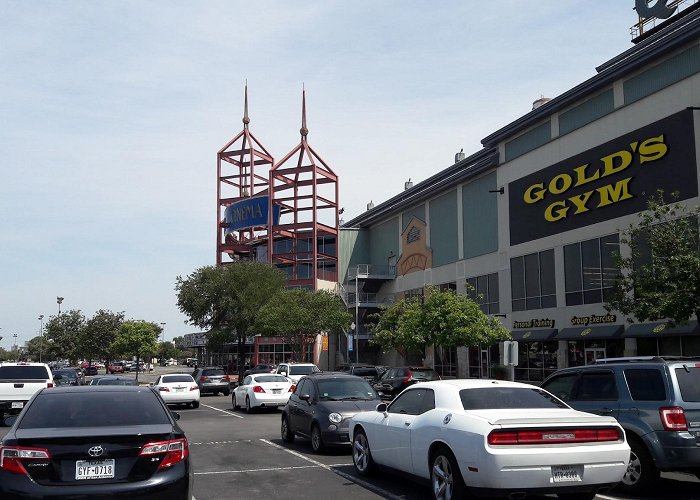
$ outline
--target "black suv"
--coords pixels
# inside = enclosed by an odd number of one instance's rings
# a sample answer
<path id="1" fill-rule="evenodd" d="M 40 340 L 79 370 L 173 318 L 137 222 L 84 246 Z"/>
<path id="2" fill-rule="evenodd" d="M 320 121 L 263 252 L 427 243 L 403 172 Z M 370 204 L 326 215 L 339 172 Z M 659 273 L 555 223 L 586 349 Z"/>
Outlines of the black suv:
<path id="1" fill-rule="evenodd" d="M 439 374 L 431 368 L 423 367 L 402 366 L 388 368 L 373 385 L 375 389 L 380 392 L 383 399 L 392 399 L 407 387 L 418 382 L 440 380 Z"/>
<path id="2" fill-rule="evenodd" d="M 354 375 L 359 376 L 367 380 L 371 383 L 376 381 L 380 375 L 379 369 L 374 365 L 355 363 L 351 363 L 349 364 L 344 364 L 337 367 L 337 371 Z"/>
<path id="3" fill-rule="evenodd" d="M 300 379 L 282 412 L 281 421 L 281 434 L 283 441 L 289 443 L 293 442 L 297 434 L 310 438 L 313 451 L 319 454 L 327 444 L 349 444 L 349 421 L 357 412 L 374 410 L 381 401 L 375 391 L 366 380 L 358 376 L 328 372 L 316 372 Z"/>
<path id="4" fill-rule="evenodd" d="M 614 358 L 598 360 L 595 364 L 559 370 L 544 381 L 541 387 L 566 402 L 575 409 L 591 413 L 615 417 L 625 430 L 631 450 L 630 466 L 618 488 L 633 493 L 642 492 L 653 486 L 659 478 L 659 471 L 682 471 L 694 473 L 700 478 L 700 358 L 660 357 L 637 357 L 633 358 Z"/>

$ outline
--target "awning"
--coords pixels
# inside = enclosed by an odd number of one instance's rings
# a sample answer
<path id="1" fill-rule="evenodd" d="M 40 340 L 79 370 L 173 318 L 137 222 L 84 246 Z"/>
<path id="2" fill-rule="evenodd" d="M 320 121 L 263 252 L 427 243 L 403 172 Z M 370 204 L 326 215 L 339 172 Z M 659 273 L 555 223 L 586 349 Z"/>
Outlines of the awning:
<path id="1" fill-rule="evenodd" d="M 660 322 L 633 324 L 629 326 L 625 333 L 624 337 L 658 337 L 679 336 L 696 335 L 700 334 L 700 326 L 697 320 L 693 320 L 683 324 L 676 324 L 671 328 L 669 321 Z"/>
<path id="2" fill-rule="evenodd" d="M 621 337 L 624 330 L 624 325 L 603 325 L 601 326 L 592 326 L 563 328 L 556 336 L 556 340 L 578 340 L 601 339 L 611 339 Z"/>
<path id="3" fill-rule="evenodd" d="M 553 338 L 558 330 L 550 328 L 550 329 L 515 330 L 510 332 L 514 341 L 525 342 L 529 342 L 553 340 Z"/>

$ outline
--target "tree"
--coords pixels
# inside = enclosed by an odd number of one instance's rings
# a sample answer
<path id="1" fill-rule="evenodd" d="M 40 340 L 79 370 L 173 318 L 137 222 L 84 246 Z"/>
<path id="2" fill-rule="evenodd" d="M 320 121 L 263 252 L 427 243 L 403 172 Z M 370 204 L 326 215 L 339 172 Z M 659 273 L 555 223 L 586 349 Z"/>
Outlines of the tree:
<path id="1" fill-rule="evenodd" d="M 425 303 L 403 299 L 386 308 L 380 315 L 377 325 L 373 328 L 374 336 L 371 342 L 387 350 L 395 347 L 403 355 L 412 350 L 424 350 L 426 346 L 434 345 L 448 347 L 491 345 L 499 341 L 511 339 L 509 333 L 497 318 L 488 316 L 482 312 L 479 304 L 465 294 L 457 294 L 451 290 L 441 291 L 435 287 L 426 287 Z"/>
<path id="2" fill-rule="evenodd" d="M 184 336 L 176 336 L 177 337 L 174 337 L 172 343 L 173 341 L 174 346 L 179 349 L 185 349 L 185 340 Z"/>
<path id="3" fill-rule="evenodd" d="M 26 345 L 26 354 L 27 358 L 38 362 L 40 357 L 40 353 L 43 349 L 42 343 L 43 341 L 40 336 L 36 336 L 28 341 Z M 43 354 L 46 355 L 45 351 Z"/>
<path id="4" fill-rule="evenodd" d="M 188 316 L 192 324 L 209 331 L 214 330 L 224 332 L 238 341 L 238 373 L 242 380 L 245 362 L 244 343 L 250 328 L 255 322 L 259 310 L 278 292 L 284 288 L 286 281 L 286 275 L 274 266 L 260 262 L 248 261 L 242 261 L 220 266 L 208 266 L 197 269 L 185 278 L 178 276 L 176 281 L 177 303 L 180 311 Z"/>
<path id="5" fill-rule="evenodd" d="M 613 290 L 605 305 L 608 311 L 619 311 L 628 316 L 628 321 L 632 322 L 631 314 L 638 321 L 651 321 L 669 319 L 674 323 L 683 323 L 693 315 L 700 318 L 700 248 L 698 244 L 698 218 L 700 214 L 700 206 L 689 209 L 677 202 L 678 193 L 671 194 L 674 202 L 666 204 L 662 190 L 648 200 L 647 210 L 638 214 L 639 222 L 630 225 L 620 238 L 621 243 L 630 246 L 630 255 L 625 257 L 618 256 L 617 261 L 621 272 L 615 281 Z"/>
<path id="6" fill-rule="evenodd" d="M 112 345 L 115 354 L 119 354 L 136 356 L 136 365 L 137 367 L 136 378 L 138 381 L 138 373 L 139 359 L 141 355 L 149 355 L 153 356 L 157 351 L 157 339 L 160 332 L 157 324 L 140 320 L 130 320 L 122 323 L 115 341 Z"/>
<path id="7" fill-rule="evenodd" d="M 124 320 L 124 312 L 114 313 L 108 310 L 99 310 L 88 320 L 77 341 L 77 347 L 85 358 L 89 360 L 98 359 L 103 359 L 106 361 L 105 365 L 106 371 L 113 355 L 112 345 L 116 340 L 122 324 Z"/>
<path id="8" fill-rule="evenodd" d="M 56 358 L 68 358 L 72 364 L 75 364 L 80 356 L 80 353 L 77 347 L 77 339 L 79 339 L 85 326 L 85 319 L 80 310 L 70 310 L 63 313 L 59 316 L 51 316 L 46 325 L 45 339 L 47 340 L 45 349 L 49 356 Z"/>
<path id="9" fill-rule="evenodd" d="M 312 291 L 301 289 L 289 289 L 280 292 L 260 310 L 254 328 L 255 332 L 265 335 L 277 335 L 289 338 L 288 343 L 292 345 L 295 359 L 299 361 L 306 361 L 309 346 L 313 344 L 317 335 L 324 333 L 329 334 L 337 333 L 349 327 L 353 316 L 348 312 L 341 299 L 337 295 L 324 291 Z"/>

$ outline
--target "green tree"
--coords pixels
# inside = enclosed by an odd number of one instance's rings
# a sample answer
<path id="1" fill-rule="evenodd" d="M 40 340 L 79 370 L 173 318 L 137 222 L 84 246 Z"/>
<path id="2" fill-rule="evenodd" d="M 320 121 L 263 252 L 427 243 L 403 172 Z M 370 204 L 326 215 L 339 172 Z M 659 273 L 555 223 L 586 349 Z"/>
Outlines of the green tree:
<path id="1" fill-rule="evenodd" d="M 59 316 L 51 316 L 45 326 L 45 338 L 47 341 L 47 353 L 53 358 L 64 358 L 69 359 L 72 364 L 75 364 L 81 355 L 78 349 L 77 342 L 80 337 L 85 326 L 85 319 L 80 310 L 70 310 L 63 313 Z"/>
<path id="2" fill-rule="evenodd" d="M 115 313 L 101 309 L 94 314 L 93 317 L 88 320 L 77 341 L 77 347 L 84 357 L 88 360 L 101 359 L 105 359 L 105 368 L 107 371 L 109 363 L 113 358 L 112 345 L 115 341 L 118 335 L 121 326 L 124 320 L 124 312 Z"/>
<path id="3" fill-rule="evenodd" d="M 288 343 L 292 345 L 295 359 L 299 361 L 306 361 L 308 351 L 318 335 L 323 333 L 336 334 L 349 327 L 353 317 L 348 311 L 339 296 L 325 291 L 312 291 L 301 289 L 289 289 L 280 292 L 260 310 L 254 328 L 255 332 L 265 335 L 278 335 L 288 338 Z"/>
<path id="4" fill-rule="evenodd" d="M 178 275 L 175 288 L 178 294 L 177 304 L 180 310 L 189 317 L 191 324 L 208 331 L 215 330 L 236 339 L 238 346 L 238 371 L 241 378 L 244 370 L 244 344 L 246 336 L 254 323 L 260 309 L 278 292 L 284 288 L 286 281 L 286 275 L 274 266 L 255 261 L 243 261 L 220 266 L 208 266 L 197 269 L 185 278 Z"/>
<path id="5" fill-rule="evenodd" d="M 42 354 L 42 361 L 46 361 L 46 353 L 43 349 L 42 343 L 45 344 L 40 336 L 36 336 L 27 342 L 25 351 L 27 359 L 38 362 L 40 357 L 40 351 Z"/>
<path id="6" fill-rule="evenodd" d="M 647 210 L 638 214 L 639 221 L 623 232 L 620 241 L 631 249 L 627 257 L 619 256 L 617 260 L 621 273 L 616 280 L 612 292 L 605 305 L 607 311 L 619 311 L 628 316 L 628 321 L 633 322 L 632 316 L 638 321 L 651 321 L 669 319 L 675 323 L 684 323 L 692 316 L 700 317 L 700 248 L 698 244 L 698 222 L 700 214 L 700 206 L 688 208 L 678 202 L 678 193 L 672 193 L 673 202 L 667 204 L 662 190 L 647 201 Z"/>
<path id="7" fill-rule="evenodd" d="M 3 348 L 0 348 L 0 361 L 7 361 L 13 359 L 13 356 L 11 352 Z"/>
<path id="8" fill-rule="evenodd" d="M 499 319 L 483 313 L 478 303 L 465 294 L 457 294 L 451 290 L 441 291 L 435 287 L 426 287 L 425 303 L 403 299 L 386 308 L 380 315 L 377 325 L 373 328 L 374 336 L 371 342 L 381 346 L 384 350 L 397 349 L 404 357 L 406 352 L 415 350 L 424 351 L 426 346 L 434 345 L 448 347 L 491 345 L 498 341 L 509 340 L 511 336 Z"/>
<path id="9" fill-rule="evenodd" d="M 138 367 L 140 356 L 153 356 L 157 351 L 157 338 L 160 333 L 157 324 L 140 320 L 130 320 L 122 323 L 116 339 L 112 345 L 112 348 L 115 354 L 129 355 L 136 357 L 136 366 Z M 136 371 L 136 378 L 138 381 L 139 370 Z"/>
<path id="10" fill-rule="evenodd" d="M 175 347 L 182 350 L 185 349 L 185 341 L 184 336 L 177 336 L 173 338 L 173 343 Z"/>

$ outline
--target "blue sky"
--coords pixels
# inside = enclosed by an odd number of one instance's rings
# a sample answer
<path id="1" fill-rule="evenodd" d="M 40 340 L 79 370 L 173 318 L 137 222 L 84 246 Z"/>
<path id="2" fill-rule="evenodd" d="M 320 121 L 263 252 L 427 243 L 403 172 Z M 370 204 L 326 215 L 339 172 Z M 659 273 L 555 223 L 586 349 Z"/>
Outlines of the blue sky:
<path id="1" fill-rule="evenodd" d="M 634 1 L 593 2 L 589 0 L 399 1 L 70 1 L 0 0 L 0 295 L 0 347 L 8 348 L 39 334 L 39 316 L 57 314 L 56 296 L 66 297 L 61 310 L 79 309 L 89 318 L 100 308 L 125 312 L 126 317 L 165 323 L 166 339 L 198 330 L 176 309 L 175 278 L 215 262 L 216 220 L 216 151 L 242 129 L 244 81 L 248 79 L 251 131 L 278 160 L 299 143 L 302 84 L 306 87 L 309 143 L 338 175 L 345 221 L 360 214 L 371 199 L 376 205 L 401 191 L 408 178 L 417 183 L 451 165 L 456 151 L 477 152 L 481 139 L 529 111 L 539 96 L 555 97 L 594 75 L 596 66 L 632 46 L 629 29 L 635 21 Z"/>

